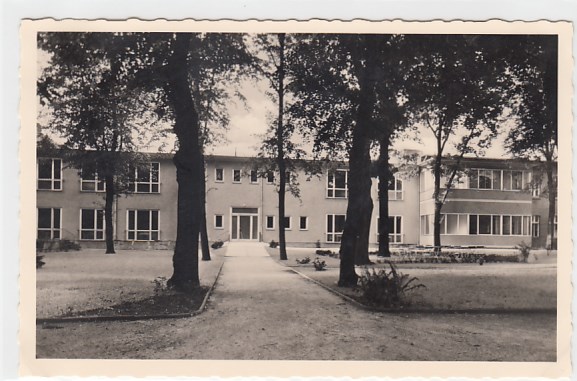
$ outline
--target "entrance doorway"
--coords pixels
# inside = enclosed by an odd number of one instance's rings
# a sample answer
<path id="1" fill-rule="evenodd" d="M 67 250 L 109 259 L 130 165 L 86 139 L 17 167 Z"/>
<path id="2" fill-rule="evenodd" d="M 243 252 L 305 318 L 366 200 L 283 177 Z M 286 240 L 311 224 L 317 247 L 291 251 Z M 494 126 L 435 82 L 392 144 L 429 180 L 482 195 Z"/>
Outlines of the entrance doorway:
<path id="1" fill-rule="evenodd" d="M 231 240 L 245 240 L 258 241 L 259 226 L 258 223 L 258 208 L 232 208 L 231 219 Z"/>

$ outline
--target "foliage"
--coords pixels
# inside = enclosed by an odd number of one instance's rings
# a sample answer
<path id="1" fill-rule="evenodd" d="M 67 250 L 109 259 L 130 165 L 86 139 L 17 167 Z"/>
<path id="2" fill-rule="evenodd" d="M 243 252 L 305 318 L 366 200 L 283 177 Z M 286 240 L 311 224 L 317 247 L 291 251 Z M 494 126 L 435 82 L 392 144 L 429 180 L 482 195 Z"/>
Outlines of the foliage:
<path id="1" fill-rule="evenodd" d="M 326 268 L 326 262 L 323 260 L 319 260 L 321 259 L 317 258 L 312 262 L 316 271 L 324 271 Z"/>
<path id="2" fill-rule="evenodd" d="M 59 241 L 59 249 L 62 251 L 67 252 L 71 250 L 77 251 L 81 250 L 81 246 L 77 243 L 69 240 L 67 239 L 63 239 Z"/>
<path id="3" fill-rule="evenodd" d="M 45 264 L 44 257 L 43 255 L 38 255 L 37 253 L 36 258 L 36 269 L 42 268 Z"/>
<path id="4" fill-rule="evenodd" d="M 220 240 L 216 241 L 211 244 L 211 246 L 213 249 L 217 249 L 221 248 L 224 244 L 224 242 Z"/>
<path id="5" fill-rule="evenodd" d="M 390 271 L 385 268 L 378 270 L 365 268 L 359 279 L 358 290 L 361 294 L 362 299 L 372 305 L 389 308 L 402 307 L 408 304 L 406 293 L 412 290 L 425 287 L 422 283 L 416 283 L 419 279 L 399 272 L 393 264 L 389 261 Z"/>
<path id="6" fill-rule="evenodd" d="M 298 259 L 296 259 L 296 262 L 299 264 L 307 264 L 311 261 L 310 257 L 307 256 L 300 260 Z"/>
<path id="7" fill-rule="evenodd" d="M 520 258 L 523 262 L 527 263 L 530 255 L 531 250 L 531 246 L 525 243 L 526 242 L 521 242 L 520 244 L 515 247 L 519 250 Z"/>
<path id="8" fill-rule="evenodd" d="M 275 249 L 273 248 L 277 248 L 279 244 L 279 243 L 273 240 L 271 240 L 270 244 L 269 242 L 269 247 Z"/>
<path id="9" fill-rule="evenodd" d="M 158 296 L 159 295 L 163 293 L 168 289 L 167 282 L 167 278 L 165 277 L 158 277 L 151 281 L 152 282 L 154 286 L 154 294 Z"/>
<path id="10" fill-rule="evenodd" d="M 321 244 L 320 240 L 317 240 L 315 244 L 315 247 L 320 249 L 321 248 Z"/>

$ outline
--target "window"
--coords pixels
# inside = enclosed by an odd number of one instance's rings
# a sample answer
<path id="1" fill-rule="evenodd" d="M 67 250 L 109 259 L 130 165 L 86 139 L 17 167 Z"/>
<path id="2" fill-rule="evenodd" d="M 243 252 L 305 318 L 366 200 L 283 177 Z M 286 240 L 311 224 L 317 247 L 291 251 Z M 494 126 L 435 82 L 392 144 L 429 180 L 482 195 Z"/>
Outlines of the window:
<path id="1" fill-rule="evenodd" d="M 274 182 L 274 172 L 270 171 L 268 171 L 266 175 L 267 183 L 268 184 L 273 184 Z"/>
<path id="2" fill-rule="evenodd" d="M 133 241 L 155 241 L 159 240 L 160 231 L 159 230 L 159 210 L 129 210 L 127 219 L 128 219 L 127 239 Z"/>
<path id="3" fill-rule="evenodd" d="M 538 215 L 533 215 L 531 218 L 531 233 L 532 237 L 539 237 L 540 235 L 540 216 Z"/>
<path id="4" fill-rule="evenodd" d="M 222 168 L 215 168 L 215 182 L 224 182 L 224 169 Z"/>
<path id="5" fill-rule="evenodd" d="M 421 218 L 421 235 L 429 235 L 433 234 L 433 227 L 434 219 L 433 215 L 422 215 Z"/>
<path id="6" fill-rule="evenodd" d="M 80 238 L 82 240 L 104 240 L 104 211 L 97 209 L 81 209 L 80 214 L 81 223 Z"/>
<path id="7" fill-rule="evenodd" d="M 94 192 L 105 192 L 105 184 L 104 179 L 99 178 L 99 176 L 95 166 L 85 165 L 81 170 L 81 191 Z"/>
<path id="8" fill-rule="evenodd" d="M 299 229 L 302 230 L 308 230 L 308 217 L 304 216 L 301 216 L 299 220 Z"/>
<path id="9" fill-rule="evenodd" d="M 327 215 L 327 227 L 326 231 L 327 237 L 327 242 L 341 242 L 342 233 L 344 229 L 345 219 L 345 215 Z"/>
<path id="10" fill-rule="evenodd" d="M 62 159 L 48 159 L 42 158 L 38 160 L 37 167 L 37 188 L 40 190 L 44 190 L 57 191 L 62 190 Z"/>
<path id="11" fill-rule="evenodd" d="M 401 179 L 395 178 L 389 183 L 388 192 L 388 196 L 389 200 L 403 200 L 403 183 Z"/>
<path id="12" fill-rule="evenodd" d="M 37 225 L 37 238 L 41 240 L 60 239 L 61 237 L 61 208 L 38 208 Z"/>
<path id="13" fill-rule="evenodd" d="M 159 162 L 153 162 L 139 166 L 134 169 L 134 177 L 130 185 L 132 191 L 136 193 L 159 193 Z"/>
<path id="14" fill-rule="evenodd" d="M 444 223 L 444 230 L 442 227 L 441 230 L 445 232 L 441 234 L 452 235 L 466 235 L 468 232 L 467 225 L 468 227 L 468 219 L 466 214 L 442 214 L 442 226 Z"/>
<path id="15" fill-rule="evenodd" d="M 291 228 L 291 217 L 289 216 L 285 216 L 284 219 L 284 227 L 286 230 L 290 230 Z"/>
<path id="16" fill-rule="evenodd" d="M 348 170 L 338 170 L 328 174 L 327 183 L 327 198 L 348 198 Z"/>
<path id="17" fill-rule="evenodd" d="M 469 188 L 474 189 L 484 189 L 501 190 L 502 178 L 502 170 L 476 169 L 471 169 L 469 172 Z"/>
<path id="18" fill-rule="evenodd" d="M 523 171 L 503 171 L 503 190 L 523 190 Z"/>
<path id="19" fill-rule="evenodd" d="M 388 221 L 388 226 L 387 224 L 389 239 L 389 243 L 402 243 L 402 216 L 389 216 Z M 381 218 L 377 217 L 377 242 L 381 241 L 380 240 L 380 234 L 379 229 L 380 219 Z"/>
<path id="20" fill-rule="evenodd" d="M 274 216 L 266 216 L 266 229 L 269 230 L 274 230 L 275 228 L 275 220 Z"/>
<path id="21" fill-rule="evenodd" d="M 241 170 L 239 169 L 233 169 L 233 183 L 241 183 Z"/>
<path id="22" fill-rule="evenodd" d="M 217 229 L 223 229 L 223 215 L 215 215 L 214 218 L 214 227 Z"/>
<path id="23" fill-rule="evenodd" d="M 250 182 L 253 184 L 257 184 L 258 182 L 258 174 L 256 170 L 251 170 L 250 173 Z"/>

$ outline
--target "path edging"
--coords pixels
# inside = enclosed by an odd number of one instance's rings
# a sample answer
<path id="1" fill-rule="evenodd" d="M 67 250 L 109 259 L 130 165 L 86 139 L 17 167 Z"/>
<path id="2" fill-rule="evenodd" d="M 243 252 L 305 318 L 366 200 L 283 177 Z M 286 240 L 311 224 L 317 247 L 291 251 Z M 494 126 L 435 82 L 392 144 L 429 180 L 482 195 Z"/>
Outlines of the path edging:
<path id="1" fill-rule="evenodd" d="M 196 311 L 184 313 L 164 314 L 140 315 L 133 315 L 99 316 L 85 316 L 67 317 L 45 318 L 36 318 L 36 324 L 61 323 L 86 322 L 124 321 L 151 320 L 169 319 L 186 318 L 196 316 L 202 313 L 205 309 L 209 298 L 218 280 L 224 265 L 224 259 L 223 262 L 220 266 L 214 281 L 207 292 L 200 306 Z"/>

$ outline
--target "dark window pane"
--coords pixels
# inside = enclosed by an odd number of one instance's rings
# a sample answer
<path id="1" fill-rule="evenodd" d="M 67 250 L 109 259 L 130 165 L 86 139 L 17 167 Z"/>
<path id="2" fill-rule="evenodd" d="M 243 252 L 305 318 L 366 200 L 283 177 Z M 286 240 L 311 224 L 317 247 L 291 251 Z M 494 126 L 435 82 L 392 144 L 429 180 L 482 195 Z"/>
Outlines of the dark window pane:
<path id="1" fill-rule="evenodd" d="M 94 238 L 94 232 L 92 231 L 81 231 L 81 239 L 86 240 L 93 240 Z"/>
<path id="2" fill-rule="evenodd" d="M 61 160 L 59 159 L 55 159 L 53 163 L 54 179 L 61 179 Z"/>
<path id="3" fill-rule="evenodd" d="M 137 240 L 143 240 L 141 241 L 149 240 L 150 235 L 149 232 L 139 232 L 141 231 L 137 232 Z"/>
<path id="4" fill-rule="evenodd" d="M 500 216 L 493 216 L 492 219 L 493 219 L 492 234 L 495 235 L 500 235 L 501 233 L 501 220 Z"/>
<path id="5" fill-rule="evenodd" d="M 129 211 L 128 214 L 128 229 L 130 230 L 134 230 L 135 228 L 135 211 Z"/>
<path id="6" fill-rule="evenodd" d="M 38 239 L 43 240 L 47 240 L 51 239 L 51 234 L 49 230 L 38 230 L 37 237 L 38 235 Z"/>
<path id="7" fill-rule="evenodd" d="M 267 174 L 267 182 L 269 183 L 273 183 L 274 181 L 274 173 L 271 171 L 270 170 Z"/>
<path id="8" fill-rule="evenodd" d="M 478 234 L 477 233 L 477 215 L 470 215 L 469 218 L 469 234 L 474 235 Z"/>
<path id="9" fill-rule="evenodd" d="M 284 221 L 285 227 L 286 229 L 290 229 L 291 228 L 290 223 L 291 225 L 291 218 L 289 217 L 284 217 Z"/>
<path id="10" fill-rule="evenodd" d="M 81 218 L 82 222 L 81 229 L 94 229 L 95 227 L 94 220 L 96 219 L 94 218 L 95 214 L 94 210 L 82 209 L 81 214 Z"/>
<path id="11" fill-rule="evenodd" d="M 83 181 L 82 184 L 82 190 L 85 191 L 95 191 L 96 185 L 94 182 L 89 182 Z"/>
<path id="12" fill-rule="evenodd" d="M 343 215 L 336 215 L 335 218 L 335 232 L 340 233 L 342 233 L 344 229 L 345 220 L 345 216 Z"/>
<path id="13" fill-rule="evenodd" d="M 491 216 L 489 215 L 479 215 L 478 218 L 479 219 L 478 224 L 479 234 L 491 234 Z"/>
<path id="14" fill-rule="evenodd" d="M 502 219 L 502 234 L 505 235 L 510 235 L 511 233 L 511 217 L 509 216 L 503 216 Z"/>
<path id="15" fill-rule="evenodd" d="M 49 159 L 40 159 L 38 162 L 38 178 L 41 179 L 52 179 L 52 161 Z"/>
<path id="16" fill-rule="evenodd" d="M 52 220 L 51 209 L 47 208 L 40 208 L 42 209 L 38 209 L 38 228 L 50 228 L 52 227 L 51 222 Z"/>
<path id="17" fill-rule="evenodd" d="M 39 180 L 38 183 L 38 189 L 43 190 L 48 190 L 52 189 L 52 181 L 50 180 Z"/>
<path id="18" fill-rule="evenodd" d="M 53 210 L 53 227 L 57 229 L 61 228 L 60 227 L 60 209 L 56 208 L 54 209 Z"/>
<path id="19" fill-rule="evenodd" d="M 60 239 L 60 230 L 54 230 L 53 233 L 53 239 Z"/>
<path id="20" fill-rule="evenodd" d="M 307 217 L 300 217 L 300 229 L 307 229 Z"/>
<path id="21" fill-rule="evenodd" d="M 159 180 L 159 163 L 152 163 L 151 178 L 153 182 L 158 182 Z"/>
<path id="22" fill-rule="evenodd" d="M 251 179 L 251 182 L 256 183 L 258 180 L 257 171 L 253 171 L 255 170 L 251 171 L 250 175 Z"/>
<path id="23" fill-rule="evenodd" d="M 272 216 L 267 216 L 267 228 L 269 229 L 273 229 L 274 227 L 274 217 Z"/>
<path id="24" fill-rule="evenodd" d="M 97 229 L 103 229 L 104 227 L 104 211 L 102 210 L 98 210 L 97 213 Z"/>
<path id="25" fill-rule="evenodd" d="M 130 240 L 134 240 L 135 235 L 133 231 L 129 231 L 128 234 L 128 239 Z"/>
<path id="26" fill-rule="evenodd" d="M 153 184 L 151 185 L 152 187 L 152 193 L 159 193 L 159 184 Z"/>
<path id="27" fill-rule="evenodd" d="M 151 235 L 151 240 L 156 241 L 160 240 L 159 239 L 159 233 L 157 232 L 152 232 Z"/>
<path id="28" fill-rule="evenodd" d="M 159 230 L 158 227 L 158 216 L 159 212 L 157 211 L 151 211 L 152 217 L 152 221 L 151 230 Z"/>
<path id="29" fill-rule="evenodd" d="M 143 211 L 139 210 L 138 212 L 137 210 L 137 230 L 149 230 L 150 228 L 150 218 L 149 211 Z"/>
<path id="30" fill-rule="evenodd" d="M 144 184 L 138 183 L 137 186 L 137 192 L 142 193 L 149 193 L 150 191 L 150 184 Z"/>

